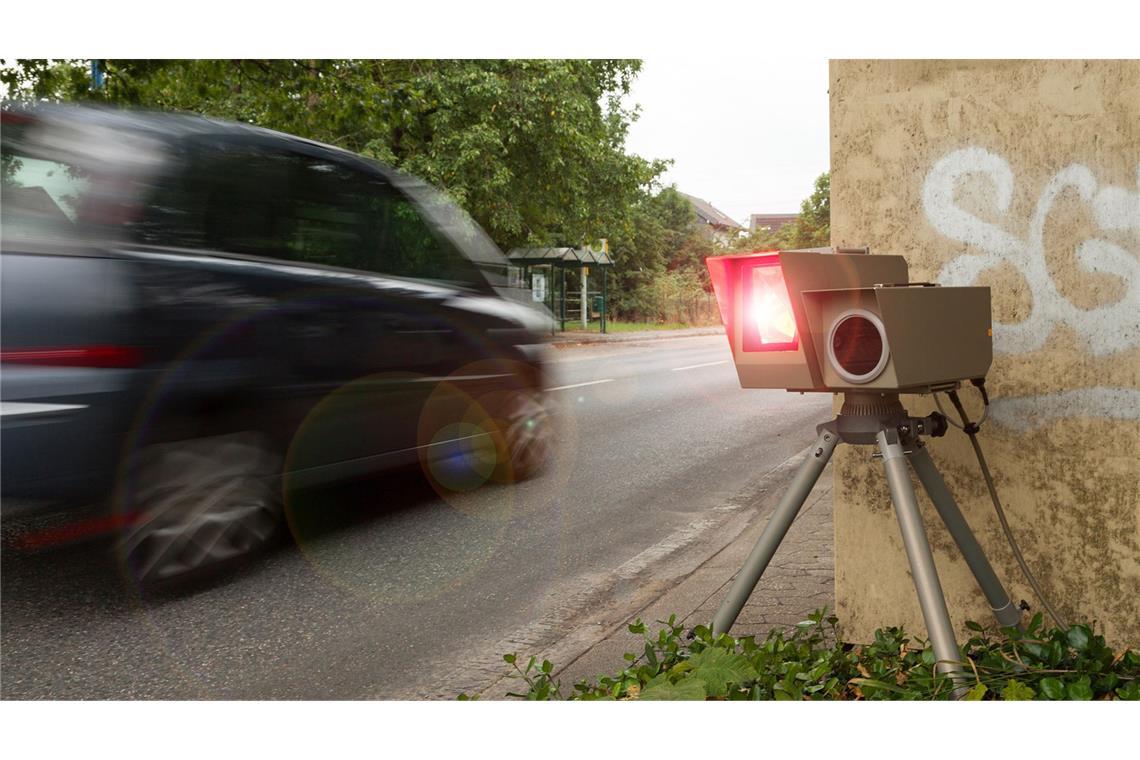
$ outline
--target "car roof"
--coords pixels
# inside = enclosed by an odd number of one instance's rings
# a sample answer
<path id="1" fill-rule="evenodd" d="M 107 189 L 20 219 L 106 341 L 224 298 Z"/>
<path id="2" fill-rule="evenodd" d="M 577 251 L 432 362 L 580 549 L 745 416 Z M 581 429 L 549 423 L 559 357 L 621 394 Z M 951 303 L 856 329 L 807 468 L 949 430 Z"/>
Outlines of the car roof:
<path id="1" fill-rule="evenodd" d="M 308 146 L 336 153 L 341 157 L 377 163 L 340 147 L 250 124 L 217 119 L 193 113 L 132 108 L 118 108 L 101 104 L 83 105 L 41 102 L 32 104 L 4 103 L 4 112 L 39 122 L 64 124 L 81 129 L 85 126 L 128 132 L 168 142 L 203 136 L 235 136 L 259 138 L 270 144 Z"/>

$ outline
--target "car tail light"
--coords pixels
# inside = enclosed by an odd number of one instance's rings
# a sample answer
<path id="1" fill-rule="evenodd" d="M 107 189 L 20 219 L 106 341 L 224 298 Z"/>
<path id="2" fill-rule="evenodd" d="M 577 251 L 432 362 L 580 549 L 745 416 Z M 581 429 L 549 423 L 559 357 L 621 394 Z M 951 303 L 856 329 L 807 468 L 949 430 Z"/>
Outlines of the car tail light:
<path id="1" fill-rule="evenodd" d="M 43 366 L 57 366 L 99 368 L 127 368 L 139 366 L 142 361 L 142 353 L 137 347 L 114 345 L 92 345 L 72 347 L 48 347 L 22 348 L 0 351 L 0 362 L 8 364 L 17 364 Z"/>
<path id="2" fill-rule="evenodd" d="M 0 124 L 9 126 L 30 124 L 35 121 L 29 116 L 6 109 L 0 110 Z"/>

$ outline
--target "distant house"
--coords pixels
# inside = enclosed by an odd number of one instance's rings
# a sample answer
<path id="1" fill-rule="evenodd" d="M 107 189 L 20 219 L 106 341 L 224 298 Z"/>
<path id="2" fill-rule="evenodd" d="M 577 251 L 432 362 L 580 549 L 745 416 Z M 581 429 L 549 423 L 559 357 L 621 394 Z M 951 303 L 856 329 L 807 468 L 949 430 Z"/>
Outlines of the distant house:
<path id="1" fill-rule="evenodd" d="M 749 231 L 754 232 L 761 230 L 765 230 L 773 232 L 777 231 L 786 225 L 795 223 L 798 218 L 798 214 L 751 214 L 749 224 Z"/>
<path id="2" fill-rule="evenodd" d="M 723 244 L 728 244 L 737 237 L 744 232 L 744 228 L 734 220 L 704 200 L 687 194 L 681 193 L 691 204 L 699 222 L 713 239 Z"/>

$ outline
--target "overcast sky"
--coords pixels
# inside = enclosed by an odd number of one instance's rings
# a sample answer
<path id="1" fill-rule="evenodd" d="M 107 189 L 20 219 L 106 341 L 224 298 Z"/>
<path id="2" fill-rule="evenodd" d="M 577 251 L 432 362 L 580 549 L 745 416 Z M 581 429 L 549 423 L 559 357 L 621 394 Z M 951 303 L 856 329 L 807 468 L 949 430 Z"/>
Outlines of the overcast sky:
<path id="1" fill-rule="evenodd" d="M 680 191 L 702 198 L 745 226 L 751 213 L 794 213 L 812 190 L 815 178 L 829 168 L 828 67 L 827 58 L 713 58 L 691 55 L 683 58 L 647 57 L 633 85 L 630 100 L 641 105 L 641 117 L 632 127 L 626 144 L 629 151 L 648 158 L 674 158 L 674 164 L 664 177 L 665 184 L 675 183 Z"/>

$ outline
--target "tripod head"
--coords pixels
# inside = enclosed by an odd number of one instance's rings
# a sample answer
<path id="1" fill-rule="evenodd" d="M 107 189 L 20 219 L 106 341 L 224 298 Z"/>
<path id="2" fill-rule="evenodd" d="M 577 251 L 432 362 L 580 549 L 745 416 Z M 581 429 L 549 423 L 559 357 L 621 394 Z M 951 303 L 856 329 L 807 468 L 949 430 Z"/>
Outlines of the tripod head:
<path id="1" fill-rule="evenodd" d="M 879 394 L 864 392 L 849 392 L 844 394 L 844 401 L 839 415 L 833 421 L 817 426 L 817 432 L 826 429 L 835 433 L 841 442 L 856 445 L 876 445 L 878 432 L 884 431 L 895 440 L 908 440 L 920 436 L 941 437 L 947 432 L 949 425 L 946 417 L 938 411 L 924 417 L 910 417 L 902 405 L 898 394 Z"/>

